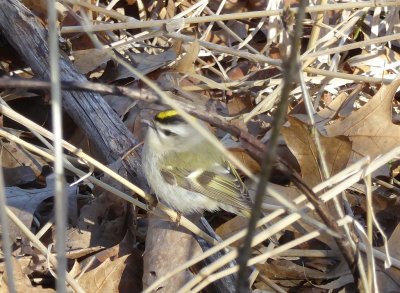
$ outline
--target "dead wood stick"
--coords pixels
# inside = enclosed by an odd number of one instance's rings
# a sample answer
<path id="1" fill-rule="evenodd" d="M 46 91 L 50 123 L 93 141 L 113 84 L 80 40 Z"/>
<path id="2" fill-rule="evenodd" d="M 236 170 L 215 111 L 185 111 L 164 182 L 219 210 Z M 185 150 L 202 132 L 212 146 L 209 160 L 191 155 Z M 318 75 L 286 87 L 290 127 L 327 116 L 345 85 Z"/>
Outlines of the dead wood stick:
<path id="1" fill-rule="evenodd" d="M 89 138 L 94 147 L 97 149 L 102 157 L 103 162 L 110 163 L 124 156 L 125 153 L 138 143 L 117 115 L 109 106 L 103 98 L 97 92 L 81 91 L 63 91 L 63 106 L 66 111 Z M 37 78 L 44 80 L 50 80 L 49 63 L 48 59 L 49 53 L 49 49 L 47 43 L 47 31 L 32 13 L 22 4 L 16 0 L 4 1 L 0 0 L 0 29 L 2 33 L 13 47 L 31 68 Z M 87 81 L 85 77 L 77 71 L 71 62 L 65 56 L 60 56 L 60 79 L 63 81 L 74 81 L 83 82 Z M 136 152 L 131 152 L 126 157 L 124 162 L 129 173 L 137 185 L 142 186 L 144 181 L 141 175 L 140 158 Z"/>

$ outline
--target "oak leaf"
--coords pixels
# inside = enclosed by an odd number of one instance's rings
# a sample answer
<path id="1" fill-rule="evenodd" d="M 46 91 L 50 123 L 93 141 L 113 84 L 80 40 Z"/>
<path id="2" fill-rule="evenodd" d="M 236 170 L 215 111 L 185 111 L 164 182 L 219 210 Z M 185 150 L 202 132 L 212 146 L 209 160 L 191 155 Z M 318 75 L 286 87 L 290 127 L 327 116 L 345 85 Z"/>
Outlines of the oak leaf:
<path id="1" fill-rule="evenodd" d="M 368 156 L 373 159 L 379 155 L 387 152 L 400 145 L 400 126 L 392 123 L 392 101 L 397 89 L 400 85 L 400 79 L 393 81 L 390 85 L 383 85 L 370 101 L 361 108 L 344 119 L 326 127 L 328 136 L 335 137 L 333 136 L 343 135 L 348 137 L 352 143 L 352 155 L 351 162 L 363 157 Z"/>
<path id="2" fill-rule="evenodd" d="M 290 127 L 284 128 L 282 129 L 282 133 L 286 141 L 289 148 L 296 158 L 300 166 L 302 177 L 309 186 L 314 186 L 323 181 L 324 179 L 322 171 L 320 170 L 318 152 L 310 132 L 307 125 L 296 118 L 289 116 Z M 320 134 L 320 139 L 328 169 L 330 175 L 337 173 L 343 169 L 347 164 L 351 150 L 351 144 L 347 138 L 342 136 L 334 137 L 325 137 Z"/>

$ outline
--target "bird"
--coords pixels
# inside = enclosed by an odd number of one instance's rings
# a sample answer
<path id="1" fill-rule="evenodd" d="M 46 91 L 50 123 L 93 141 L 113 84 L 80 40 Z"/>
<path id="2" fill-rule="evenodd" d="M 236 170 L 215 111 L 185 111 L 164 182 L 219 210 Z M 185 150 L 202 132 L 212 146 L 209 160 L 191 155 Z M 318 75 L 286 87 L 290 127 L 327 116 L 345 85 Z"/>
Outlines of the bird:
<path id="1" fill-rule="evenodd" d="M 246 186 L 233 166 L 219 150 L 201 135 L 173 109 L 169 109 L 156 114 L 153 120 L 147 122 L 149 127 L 146 134 L 142 151 L 142 164 L 144 173 L 149 185 L 156 195 L 157 199 L 182 215 L 201 214 L 205 211 L 215 212 L 213 211 L 223 210 L 249 218 L 252 203 Z M 207 130 L 205 123 L 198 120 L 201 125 Z"/>

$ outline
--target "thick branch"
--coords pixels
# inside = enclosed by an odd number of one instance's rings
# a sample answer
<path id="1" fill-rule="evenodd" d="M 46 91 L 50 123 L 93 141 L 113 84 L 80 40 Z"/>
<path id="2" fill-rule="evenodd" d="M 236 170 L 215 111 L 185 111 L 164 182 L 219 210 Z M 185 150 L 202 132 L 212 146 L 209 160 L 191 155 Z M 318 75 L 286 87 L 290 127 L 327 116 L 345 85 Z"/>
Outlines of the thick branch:
<path id="1" fill-rule="evenodd" d="M 138 143 L 116 114 L 99 94 L 95 92 L 71 91 L 63 91 L 63 107 L 89 138 L 94 146 L 100 153 L 105 163 L 110 163 L 122 157 L 130 149 Z M 47 31 L 43 26 L 31 12 L 17 0 L 10 0 L 8 1 L 0 0 L 0 30 L 14 48 L 30 67 L 35 74 L 39 79 L 50 80 L 49 63 L 48 59 L 49 53 L 47 42 Z M 87 82 L 86 78 L 76 70 L 68 58 L 60 56 L 60 79 L 63 81 L 68 81 Z M 139 157 L 134 151 L 126 159 L 128 172 L 135 177 L 141 172 Z M 134 182 L 143 185 L 144 180 L 138 180 L 141 182 Z"/>

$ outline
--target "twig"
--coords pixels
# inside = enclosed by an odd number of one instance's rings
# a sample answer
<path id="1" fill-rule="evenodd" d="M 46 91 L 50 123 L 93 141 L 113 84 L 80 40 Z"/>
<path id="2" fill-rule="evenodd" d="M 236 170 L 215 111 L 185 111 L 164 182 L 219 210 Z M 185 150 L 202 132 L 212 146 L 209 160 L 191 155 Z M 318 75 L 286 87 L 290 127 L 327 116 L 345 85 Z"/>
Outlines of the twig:
<path id="1" fill-rule="evenodd" d="M 121 198 L 138 207 L 146 211 L 150 211 L 149 207 L 145 204 L 131 197 L 130 195 L 126 194 L 111 186 L 92 176 L 91 176 L 86 179 L 96 185 L 97 185 L 105 190 L 110 192 Z M 0 130 L 0 136 L 10 141 L 12 141 L 24 147 L 25 149 L 37 154 L 50 161 L 55 161 L 55 157 L 51 154 L 23 140 L 14 135 L 11 134 L 1 129 Z M 74 167 L 71 165 L 65 165 L 66 169 L 71 171 L 79 176 L 85 175 L 85 173 L 79 169 Z"/>
<path id="2" fill-rule="evenodd" d="M 249 260 L 249 265 L 253 265 L 264 262 L 270 258 L 280 254 L 282 252 L 289 249 L 316 238 L 321 235 L 321 231 L 313 231 L 306 234 L 296 239 L 279 246 L 271 250 L 257 256 L 253 257 Z M 191 292 L 198 292 L 208 284 L 228 275 L 232 274 L 238 271 L 238 266 L 232 267 L 208 276 L 206 278 L 190 291 Z M 347 222 L 351 221 L 351 218 L 348 218 L 339 220 L 339 225 L 343 225 Z M 178 293 L 190 292 L 188 291 L 180 290 Z"/>
<path id="3" fill-rule="evenodd" d="M 311 100 L 310 96 L 305 85 L 303 73 L 300 74 L 300 79 L 306 110 L 308 117 L 309 123 L 312 129 L 312 136 L 313 142 L 317 150 L 319 167 L 321 171 L 324 180 L 327 180 L 330 176 L 322 145 L 321 146 L 320 135 L 315 124 L 314 116 L 315 112 Z M 359 277 L 359 272 L 362 268 L 360 267 L 356 268 L 355 256 L 357 253 L 354 242 L 351 237 L 349 226 L 344 225 L 345 233 L 346 237 L 334 238 L 335 241 L 342 250 L 343 253 L 353 275 L 355 282 L 357 282 Z M 308 198 L 312 198 L 314 199 L 309 201 L 313 204 L 317 212 L 326 225 L 331 228 L 336 232 L 342 236 L 342 233 L 334 222 L 334 218 L 328 210 L 326 205 L 322 204 L 316 195 L 307 193 L 312 190 L 305 185 L 301 187 L 302 183 L 300 180 L 297 185 L 303 191 Z M 344 214 L 340 205 L 336 197 L 334 199 L 335 207 L 340 218 L 344 217 Z M 298 180 L 296 174 L 292 174 L 294 181 Z"/>
<path id="4" fill-rule="evenodd" d="M 124 15 L 115 11 L 116 10 L 111 10 L 95 5 L 89 3 L 89 2 L 74 0 L 62 0 L 61 2 L 77 5 L 84 7 L 92 11 L 100 13 L 104 15 L 106 15 L 117 20 L 129 22 L 133 22 L 135 21 L 139 22 L 140 21 L 132 17 Z"/>
<path id="5" fill-rule="evenodd" d="M 5 260 L 5 266 L 7 277 L 7 288 L 10 293 L 15 293 L 16 291 L 14 279 L 12 257 L 11 246 L 10 235 L 7 216 L 6 213 L 7 204 L 6 199 L 6 195 L 4 181 L 3 169 L 4 168 L 0 167 L 0 217 L 1 233 L 2 247 Z"/>
<path id="6" fill-rule="evenodd" d="M 388 84 L 392 83 L 396 78 L 387 78 L 383 77 L 381 78 L 377 78 L 359 75 L 350 74 L 338 72 L 334 72 L 327 70 L 320 69 L 309 67 L 303 69 L 303 71 L 314 74 L 328 77 L 345 79 L 355 81 L 353 82 L 367 83 Z"/>
<path id="7" fill-rule="evenodd" d="M 66 215 L 67 198 L 65 195 L 65 183 L 63 157 L 62 136 L 62 102 L 60 80 L 59 49 L 57 23 L 57 13 L 54 0 L 48 0 L 47 10 L 48 12 L 48 27 L 49 59 L 50 71 L 51 93 L 51 103 L 52 122 L 54 137 L 54 150 L 55 160 L 54 164 L 55 186 L 55 209 L 56 235 L 57 269 L 56 291 L 62 293 L 66 293 L 66 277 L 67 263 L 65 254 L 66 250 L 67 213 Z"/>
<path id="8" fill-rule="evenodd" d="M 372 207 L 372 184 L 371 175 L 369 174 L 364 178 L 364 182 L 366 189 L 367 209 L 366 214 L 367 235 L 369 243 L 369 245 L 372 245 L 373 241 L 373 221 L 372 217 L 373 211 L 371 207 Z M 372 292 L 373 284 L 373 277 L 372 279 L 373 274 L 371 266 L 368 266 L 367 276 L 368 282 L 368 288 L 365 288 L 371 292 Z"/>
<path id="9" fill-rule="evenodd" d="M 307 49 L 309 50 L 314 48 L 319 36 L 320 32 L 321 29 L 320 24 L 323 23 L 324 13 L 322 12 L 318 12 L 316 16 L 316 20 L 314 25 L 313 26 L 311 34 L 308 42 Z M 327 0 L 321 0 L 317 3 L 320 5 L 325 5 L 327 4 Z"/>
<path id="10" fill-rule="evenodd" d="M 271 65 L 280 66 L 282 61 L 267 57 L 259 53 L 258 54 L 250 53 L 244 50 L 240 50 L 231 48 L 226 46 L 216 44 L 198 39 L 194 37 L 181 34 L 181 33 L 172 32 L 165 35 L 172 38 L 184 41 L 185 42 L 192 42 L 196 41 L 202 46 L 206 48 L 214 51 L 231 55 L 262 63 L 266 63 Z"/>
<path id="11" fill-rule="evenodd" d="M 319 184 L 313 189 L 314 192 L 318 192 L 324 188 L 338 183 L 337 185 L 321 195 L 321 199 L 325 202 L 333 198 L 352 185 L 357 182 L 365 176 L 372 173 L 373 171 L 386 164 L 394 157 L 400 155 L 400 147 L 398 147 L 369 163 L 367 158 L 362 159 L 344 170 L 333 176 L 326 181 Z M 200 282 L 209 275 L 217 270 L 221 265 L 226 263 L 237 257 L 237 251 L 235 250 L 224 256 L 224 261 L 217 266 L 214 264 L 201 271 L 199 275 L 186 284 L 182 291 L 185 292 Z M 276 223 L 260 233 L 254 238 L 252 245 L 255 246 L 274 234 L 274 231 L 271 231 L 272 228 L 277 229 L 282 229 L 301 218 L 300 214 L 291 214 L 284 219 L 279 221 L 280 223 L 285 222 L 285 224 L 281 225 Z M 260 223 L 264 224 L 284 213 L 284 209 L 280 209 L 263 218 Z M 374 256 L 382 260 L 384 259 L 383 253 L 380 252 L 374 248 Z M 294 202 L 298 204 L 306 199 L 303 195 L 296 198 Z M 396 267 L 400 266 L 400 261 L 396 259 L 390 258 Z M 305 208 L 315 209 L 311 203 L 307 203 Z M 260 257 L 259 261 L 264 261 L 265 255 Z M 318 234 L 316 237 L 320 235 L 320 231 L 313 231 Z M 346 175 L 351 175 L 347 178 L 343 179 Z M 360 245 L 365 251 L 365 246 Z M 347 223 L 346 221 L 341 223 L 343 224 Z M 253 260 L 251 264 L 255 264 Z M 232 271 L 229 273 L 233 273 L 236 271 Z M 235 235 L 230 238 L 233 238 L 237 235 Z"/>
<path id="12" fill-rule="evenodd" d="M 400 33 L 397 34 L 394 34 L 386 36 L 369 39 L 364 41 L 356 42 L 349 44 L 345 45 L 316 52 L 304 55 L 304 56 L 300 59 L 305 60 L 309 58 L 313 58 L 321 56 L 348 51 L 350 50 L 364 47 L 368 45 L 381 43 L 385 43 L 390 41 L 399 40 L 400 38 Z"/>
<path id="13" fill-rule="evenodd" d="M 271 174 L 272 166 L 274 159 L 280 133 L 280 128 L 282 127 L 287 110 L 289 95 L 295 78 L 298 74 L 300 67 L 298 63 L 298 59 L 300 44 L 300 40 L 303 28 L 303 21 L 305 14 L 305 8 L 308 2 L 307 0 L 302 0 L 299 4 L 294 31 L 291 40 L 291 49 L 289 57 L 283 64 L 283 85 L 280 99 L 273 124 L 272 132 L 267 151 L 261 165 L 260 179 L 257 188 L 256 194 L 252 208 L 251 217 L 248 226 L 248 231 L 243 245 L 240 249 L 238 261 L 239 266 L 237 286 L 237 291 L 241 293 L 250 291 L 247 283 L 247 262 L 250 257 L 251 251 L 251 243 L 254 236 L 257 221 L 261 215 L 261 207 L 266 187 Z"/>
<path id="14" fill-rule="evenodd" d="M 61 33 L 70 33 L 94 31 L 117 30 L 141 28 L 161 27 L 171 22 L 171 20 L 153 20 L 151 21 L 145 21 L 126 23 L 104 24 L 85 26 L 66 26 L 61 29 Z M 184 19 L 184 24 L 195 24 L 209 22 L 233 20 L 259 18 L 277 15 L 282 15 L 283 11 L 281 8 L 277 10 L 257 11 L 210 16 L 194 17 Z M 354 2 L 322 5 L 310 6 L 306 8 L 306 12 L 310 13 L 328 11 L 334 10 L 351 9 L 369 7 L 380 7 L 399 6 L 400 4 L 398 1 L 393 0 L 389 1 L 372 1 Z M 298 14 L 299 12 L 298 8 L 292 8 L 288 11 L 293 14 Z"/>

